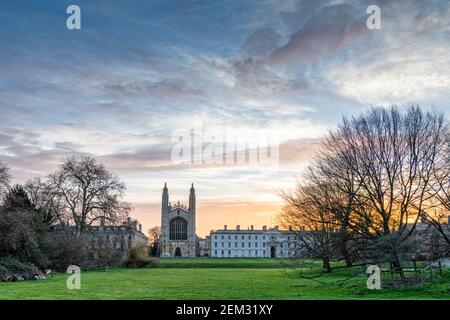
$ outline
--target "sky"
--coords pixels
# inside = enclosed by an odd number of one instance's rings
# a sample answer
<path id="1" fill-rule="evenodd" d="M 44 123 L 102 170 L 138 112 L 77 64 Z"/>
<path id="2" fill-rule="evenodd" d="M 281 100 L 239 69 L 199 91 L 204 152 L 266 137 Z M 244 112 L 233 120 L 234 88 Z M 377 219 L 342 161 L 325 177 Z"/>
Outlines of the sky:
<path id="1" fill-rule="evenodd" d="M 131 217 L 138 218 L 146 229 L 159 224 L 162 188 L 167 181 L 171 202 L 187 203 L 190 185 L 194 183 L 197 196 L 197 233 L 201 236 L 224 226 L 274 226 L 281 202 L 278 192 L 294 188 L 305 167 L 317 151 L 321 140 L 344 116 L 357 115 L 371 107 L 397 105 L 401 108 L 417 103 L 425 109 L 437 108 L 449 115 L 450 79 L 450 1 L 388 1 L 237 0 L 73 1 L 0 1 L 0 160 L 9 166 L 15 183 L 22 183 L 34 177 L 43 177 L 56 169 L 62 159 L 72 155 L 90 155 L 99 160 L 127 184 L 126 199 L 135 207 Z M 197 129 L 215 134 L 203 142 L 217 146 L 215 137 L 231 132 L 238 141 L 262 141 L 265 134 L 275 138 L 278 152 L 269 166 L 261 161 L 242 163 L 205 163 L 193 165 L 174 161 L 173 150 L 179 143 L 177 132 Z M 77 4 L 81 11 L 81 30 L 69 30 L 66 26 L 67 6 Z M 381 11 L 381 29 L 371 30 L 366 27 L 367 6 L 377 4 Z"/>

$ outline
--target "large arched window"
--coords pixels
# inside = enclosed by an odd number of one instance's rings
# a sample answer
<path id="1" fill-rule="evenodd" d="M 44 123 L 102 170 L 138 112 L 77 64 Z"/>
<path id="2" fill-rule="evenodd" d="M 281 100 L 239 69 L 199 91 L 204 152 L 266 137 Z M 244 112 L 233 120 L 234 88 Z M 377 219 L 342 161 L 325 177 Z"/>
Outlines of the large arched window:
<path id="1" fill-rule="evenodd" d="M 187 224 L 186 220 L 180 217 L 176 217 L 170 221 L 170 228 L 169 239 L 172 240 L 187 240 Z"/>

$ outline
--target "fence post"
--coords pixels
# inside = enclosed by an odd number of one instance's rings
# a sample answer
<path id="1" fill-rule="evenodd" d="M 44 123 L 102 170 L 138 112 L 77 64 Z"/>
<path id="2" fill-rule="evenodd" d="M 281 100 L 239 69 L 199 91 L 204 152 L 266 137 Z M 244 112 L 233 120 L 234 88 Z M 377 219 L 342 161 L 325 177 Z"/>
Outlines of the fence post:
<path id="1" fill-rule="evenodd" d="M 430 261 L 430 280 L 432 283 L 433 279 L 433 268 L 432 261 Z"/>
<path id="2" fill-rule="evenodd" d="M 418 273 L 417 271 L 417 267 L 416 260 L 413 260 L 413 265 L 416 277 L 417 277 Z"/>

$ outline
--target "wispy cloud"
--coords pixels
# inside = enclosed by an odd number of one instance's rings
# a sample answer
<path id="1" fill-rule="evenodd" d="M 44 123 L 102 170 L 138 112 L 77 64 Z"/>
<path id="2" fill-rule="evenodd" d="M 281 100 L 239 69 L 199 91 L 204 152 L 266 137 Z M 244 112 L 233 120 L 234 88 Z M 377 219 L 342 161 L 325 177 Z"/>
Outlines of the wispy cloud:
<path id="1" fill-rule="evenodd" d="M 217 1 L 181 3 L 177 1 L 78 2 L 82 10 L 82 30 L 72 32 L 65 28 L 66 9 L 61 1 L 17 1 L 0 3 L 0 148 L 0 159 L 8 163 L 17 182 L 53 171 L 63 157 L 76 154 L 88 154 L 96 157 L 124 179 L 128 186 L 128 199 L 137 205 L 136 216 L 159 217 L 160 189 L 164 181 L 170 182 L 173 191 L 181 196 L 185 186 L 192 182 L 198 183 L 199 201 L 206 201 L 199 213 L 203 231 L 223 224 L 268 222 L 279 199 L 275 190 L 294 185 L 296 177 L 314 153 L 323 134 L 345 114 L 355 114 L 372 105 L 380 105 L 417 103 L 426 108 L 434 106 L 447 111 L 450 92 L 450 7 L 447 1 L 376 1 L 382 11 L 382 29 L 370 31 L 366 28 L 366 7 L 374 1 L 359 0 L 337 1 Z M 199 125 L 221 131 L 229 130 L 255 132 L 262 129 L 277 133 L 280 138 L 280 167 L 275 178 L 257 166 L 185 166 L 172 163 L 170 156 L 173 145 L 172 133 L 179 128 L 190 129 Z M 239 205 L 243 223 L 236 220 L 232 207 Z M 206 211 L 221 212 L 208 218 Z M 146 224 L 156 223 L 159 218 L 151 218 Z M 270 203 L 263 208 L 256 203 Z"/>

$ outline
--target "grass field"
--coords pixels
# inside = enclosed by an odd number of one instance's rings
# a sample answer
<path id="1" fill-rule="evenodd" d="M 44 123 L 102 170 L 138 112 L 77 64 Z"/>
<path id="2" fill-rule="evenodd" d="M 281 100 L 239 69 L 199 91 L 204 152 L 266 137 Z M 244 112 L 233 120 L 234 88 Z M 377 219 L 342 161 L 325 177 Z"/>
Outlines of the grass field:
<path id="1" fill-rule="evenodd" d="M 66 285 L 67 274 L 57 274 L 46 280 L 0 283 L 0 299 L 450 299 L 450 272 L 446 271 L 443 279 L 431 285 L 402 289 L 386 289 L 379 291 L 371 291 L 366 288 L 366 277 L 361 275 L 340 283 L 335 282 L 349 277 L 349 271 L 338 271 L 320 278 L 320 282 L 311 280 L 287 277 L 282 271 L 279 260 L 265 259 L 162 259 L 160 268 L 148 269 L 111 269 L 105 272 L 97 271 L 81 272 L 81 290 L 67 290 Z"/>

